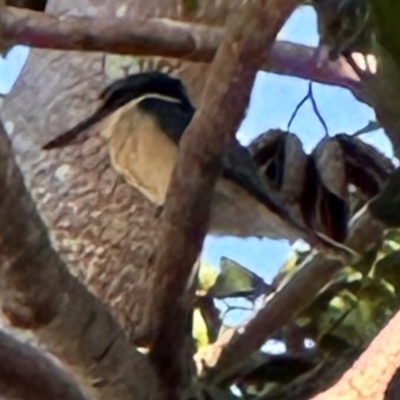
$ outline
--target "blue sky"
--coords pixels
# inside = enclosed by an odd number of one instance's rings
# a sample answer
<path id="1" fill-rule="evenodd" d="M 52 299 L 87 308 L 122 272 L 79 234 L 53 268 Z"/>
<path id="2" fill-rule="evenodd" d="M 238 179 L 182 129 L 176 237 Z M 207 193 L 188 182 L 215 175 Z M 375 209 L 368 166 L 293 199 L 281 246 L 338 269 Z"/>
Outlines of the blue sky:
<path id="1" fill-rule="evenodd" d="M 242 143 L 247 143 L 259 134 L 271 128 L 286 128 L 293 110 L 308 91 L 308 81 L 260 72 L 255 83 L 247 116 L 237 134 Z M 213 266 L 218 266 L 220 257 L 227 256 L 248 267 L 268 281 L 275 275 L 277 269 L 284 261 L 290 249 L 286 241 L 258 240 L 260 239 L 215 238 L 207 237 L 204 247 L 204 256 Z M 321 113 L 327 123 L 330 135 L 341 132 L 351 133 L 363 127 L 371 120 L 375 119 L 373 109 L 359 102 L 345 89 L 314 83 L 313 87 L 314 95 Z M 313 46 L 318 45 L 318 37 L 315 13 L 311 7 L 301 7 L 295 12 L 279 34 L 280 39 Z M 297 134 L 301 139 L 307 152 L 311 150 L 323 136 L 324 132 L 308 102 L 301 109 L 291 127 L 291 131 Z M 17 46 L 12 49 L 5 60 L 0 60 L 0 93 L 8 93 L 19 74 L 28 54 L 28 48 Z M 366 141 L 377 146 L 386 154 L 393 155 L 390 143 L 381 130 L 362 136 Z"/>

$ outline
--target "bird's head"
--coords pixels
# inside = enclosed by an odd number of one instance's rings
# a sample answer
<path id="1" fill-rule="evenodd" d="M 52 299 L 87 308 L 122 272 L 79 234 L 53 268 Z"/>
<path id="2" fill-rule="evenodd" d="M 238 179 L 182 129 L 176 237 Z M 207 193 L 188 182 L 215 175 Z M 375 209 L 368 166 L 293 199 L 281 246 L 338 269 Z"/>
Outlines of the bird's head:
<path id="1" fill-rule="evenodd" d="M 67 131 L 60 135 L 43 146 L 43 149 L 47 150 L 72 144 L 75 139 L 84 131 L 92 126 L 108 117 L 129 103 L 132 103 L 143 111 L 156 117 L 161 125 L 168 131 L 174 129 L 174 137 L 179 138 L 194 113 L 194 108 L 190 101 L 185 88 L 181 81 L 166 74 L 155 71 L 129 75 L 114 82 L 108 86 L 100 93 L 99 98 L 101 105 L 93 114 Z M 182 114 L 173 117 L 173 112 Z M 178 107 L 172 110 L 174 104 Z"/>
<path id="2" fill-rule="evenodd" d="M 116 81 L 104 89 L 99 96 L 103 103 L 102 108 L 108 108 L 117 109 L 134 100 L 140 101 L 142 98 L 157 97 L 165 97 L 165 101 L 173 101 L 181 103 L 184 106 L 191 106 L 186 90 L 181 81 L 166 74 L 156 71 L 140 73 L 128 76 Z"/>

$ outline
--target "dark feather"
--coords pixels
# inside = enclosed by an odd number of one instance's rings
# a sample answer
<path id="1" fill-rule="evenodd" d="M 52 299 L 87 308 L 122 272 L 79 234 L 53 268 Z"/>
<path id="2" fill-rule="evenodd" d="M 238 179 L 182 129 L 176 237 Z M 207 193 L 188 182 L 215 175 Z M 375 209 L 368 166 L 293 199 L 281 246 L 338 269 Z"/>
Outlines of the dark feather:
<path id="1" fill-rule="evenodd" d="M 137 106 L 140 110 L 147 112 L 154 117 L 161 129 L 172 141 L 178 145 L 181 137 L 189 124 L 195 112 L 184 87 L 180 81 L 165 74 L 157 72 L 146 72 L 126 77 L 115 82 L 104 89 L 99 97 L 102 102 L 102 106 L 87 119 L 68 131 L 46 144 L 43 148 L 47 150 L 67 145 L 82 132 L 111 114 L 126 104 L 147 94 L 155 94 L 167 96 L 180 101 L 176 102 L 154 98 L 146 98 L 139 102 Z M 273 197 L 271 190 L 260 175 L 248 149 L 240 145 L 237 140 L 233 139 L 223 158 L 223 176 L 235 182 L 282 219 L 290 224 L 305 236 L 311 245 L 318 248 L 322 245 L 328 251 L 338 252 L 338 245 L 327 238 L 323 238 L 318 234 L 293 220 L 290 215 Z M 351 254 L 348 249 L 343 247 L 340 252 Z"/>
<path id="2" fill-rule="evenodd" d="M 185 89 L 180 81 L 169 76 L 158 72 L 146 72 L 129 76 L 118 80 L 107 87 L 100 93 L 99 98 L 102 102 L 101 107 L 94 112 L 91 116 L 74 127 L 47 143 L 41 148 L 48 150 L 66 146 L 72 142 L 78 135 L 89 128 L 107 117 L 120 108 L 132 101 L 146 94 L 152 93 L 172 97 L 181 101 L 183 108 L 187 111 L 193 110 L 190 119 L 194 113 L 194 110 L 188 99 Z"/>

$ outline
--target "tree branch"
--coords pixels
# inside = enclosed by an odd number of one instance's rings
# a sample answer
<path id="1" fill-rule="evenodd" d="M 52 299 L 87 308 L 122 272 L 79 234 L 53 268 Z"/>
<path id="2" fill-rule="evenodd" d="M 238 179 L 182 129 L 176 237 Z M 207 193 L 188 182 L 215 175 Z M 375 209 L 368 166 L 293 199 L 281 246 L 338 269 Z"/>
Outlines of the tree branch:
<path id="1" fill-rule="evenodd" d="M 151 355 L 163 380 L 171 387 L 180 387 L 188 363 L 180 363 L 177 357 L 189 332 L 187 332 L 188 320 L 191 303 L 188 299 L 188 286 L 193 266 L 200 252 L 207 229 L 213 189 L 220 169 L 220 161 L 225 148 L 234 136 L 243 118 L 257 71 L 272 47 L 273 42 L 280 28 L 298 4 L 298 0 L 279 0 L 261 1 L 246 3 L 241 13 L 236 13 L 228 25 L 227 34 L 217 52 L 210 69 L 199 108 L 186 131 L 181 141 L 178 160 L 173 172 L 167 195 L 161 226 L 161 232 L 154 270 L 156 287 L 152 300 L 149 314 L 155 320 L 154 329 L 155 334 Z M 182 398 L 179 392 L 168 393 L 169 398 Z"/>
<path id="2" fill-rule="evenodd" d="M 354 364 L 351 369 L 346 372 L 335 385 L 324 392 L 312 398 L 312 400 L 326 400 L 341 399 L 345 398 L 349 400 L 367 399 L 374 400 L 382 399 L 395 400 L 399 396 L 390 396 L 386 391 L 391 380 L 394 376 L 400 365 L 400 345 L 398 333 L 400 326 L 400 312 L 398 312 L 389 322 L 375 338 Z"/>
<path id="3" fill-rule="evenodd" d="M 138 55 L 156 55 L 173 57 L 196 61 L 211 61 L 216 50 L 216 44 L 222 40 L 223 31 L 219 29 L 211 29 L 207 26 L 192 24 L 186 24 L 168 19 L 117 18 L 70 16 L 57 16 L 39 12 L 7 6 L 0 18 L 0 31 L 6 39 L 14 44 L 21 44 L 33 47 L 62 50 L 75 50 L 98 51 L 112 53 Z"/>
<path id="4" fill-rule="evenodd" d="M 154 374 L 146 358 L 131 346 L 105 306 L 87 291 L 81 283 L 69 274 L 63 262 L 50 245 L 45 226 L 39 217 L 31 198 L 24 185 L 22 177 L 13 157 L 9 140 L 1 124 L 0 126 L 0 220 L 2 224 L 0 231 L 0 293 L 3 312 L 14 326 L 33 330 L 39 339 L 45 343 L 49 351 L 56 355 L 68 368 L 86 392 L 97 399 L 149 399 L 157 386 Z"/>
<path id="5" fill-rule="evenodd" d="M 85 400 L 85 398 L 76 385 L 65 373 L 38 350 L 27 344 L 20 342 L 4 332 L 0 332 L 0 396 L 8 399 L 21 400 L 45 400 L 49 399 L 72 400 Z"/>
<path id="6" fill-rule="evenodd" d="M 112 18 L 69 16 L 56 16 L 45 13 L 34 12 L 30 10 L 7 7 L 0 17 L 0 32 L 10 43 L 40 48 L 63 50 L 95 51 L 140 56 L 160 56 L 181 58 L 188 61 L 211 62 L 224 35 L 224 29 L 164 19 Z M 343 59 L 317 68 L 313 48 L 282 41 L 278 41 L 272 47 L 268 61 L 261 64 L 259 68 L 275 73 L 293 76 L 357 90 L 360 86 L 353 71 Z"/>
<path id="7" fill-rule="evenodd" d="M 211 370 L 209 375 L 211 380 L 219 382 L 226 376 L 230 374 L 235 365 L 261 347 L 268 338 L 290 321 L 313 301 L 321 289 L 329 282 L 333 275 L 343 267 L 341 263 L 328 260 L 320 253 L 307 258 L 296 274 L 258 313 L 246 326 L 243 333 L 234 335 L 232 339 L 226 347 L 221 349 L 220 355 L 215 367 Z M 370 212 L 365 212 L 357 221 L 349 233 L 349 237 L 345 244 L 362 254 L 381 239 L 385 227 L 371 216 Z M 210 361 L 215 364 L 215 359 Z"/>

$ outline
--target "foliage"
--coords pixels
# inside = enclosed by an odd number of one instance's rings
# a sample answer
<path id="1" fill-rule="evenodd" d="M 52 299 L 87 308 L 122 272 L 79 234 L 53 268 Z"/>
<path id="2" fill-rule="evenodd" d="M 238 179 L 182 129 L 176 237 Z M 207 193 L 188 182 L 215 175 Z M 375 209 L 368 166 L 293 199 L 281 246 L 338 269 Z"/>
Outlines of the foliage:
<path id="1" fill-rule="evenodd" d="M 400 4 L 398 1 L 388 0 L 369 0 L 369 4 L 371 4 L 372 9 L 377 31 L 377 38 L 381 46 L 385 48 L 396 61 L 400 67 L 400 36 L 398 28 L 400 21 Z"/>
<path id="2" fill-rule="evenodd" d="M 309 306 L 305 309 L 288 325 L 284 327 L 272 339 L 277 339 L 284 343 L 287 349 L 284 354 L 275 355 L 264 350 L 247 360 L 240 373 L 225 380 L 222 385 L 227 389 L 234 384 L 238 386 L 243 396 L 267 394 L 313 370 L 340 354 L 350 350 L 362 349 L 397 310 L 400 306 L 400 230 L 388 230 L 381 246 L 367 254 L 355 266 L 343 268 L 320 293 Z M 200 268 L 201 282 L 208 281 L 206 285 L 200 284 L 201 289 L 198 295 L 212 299 L 213 306 L 220 316 L 214 322 L 214 330 L 223 330 L 226 313 L 221 312 L 221 305 L 218 300 L 230 298 L 241 298 L 254 304 L 262 304 L 269 299 L 276 285 L 290 280 L 308 252 L 294 251 L 280 269 L 272 286 L 265 283 L 263 279 L 236 262 L 225 257 L 221 258 L 219 273 L 203 261 Z M 194 335 L 199 349 L 214 342 L 208 332 L 213 323 L 199 307 L 194 314 Z M 313 343 L 311 349 L 305 345 L 307 341 Z M 205 280 L 204 276 L 213 277 Z"/>

